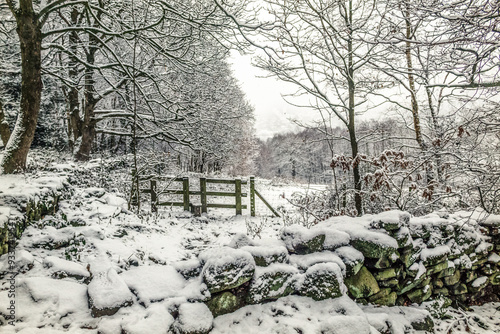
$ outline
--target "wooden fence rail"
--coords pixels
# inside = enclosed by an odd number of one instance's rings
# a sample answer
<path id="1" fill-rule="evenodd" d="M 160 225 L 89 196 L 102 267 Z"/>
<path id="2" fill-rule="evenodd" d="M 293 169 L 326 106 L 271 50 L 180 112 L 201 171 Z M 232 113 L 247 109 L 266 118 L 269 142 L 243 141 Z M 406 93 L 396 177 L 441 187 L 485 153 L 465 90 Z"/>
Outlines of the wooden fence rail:
<path id="1" fill-rule="evenodd" d="M 253 218 L 255 215 L 255 196 L 256 194 L 274 214 L 279 217 L 279 215 L 255 188 L 255 178 L 252 176 L 249 181 L 240 179 L 223 179 L 199 178 L 199 190 L 190 190 L 190 183 L 188 177 L 176 177 L 167 179 L 171 182 L 182 182 L 182 189 L 166 189 L 159 192 L 157 182 L 159 178 L 147 177 L 142 180 L 149 180 L 149 188 L 141 189 L 140 192 L 150 194 L 151 198 L 151 212 L 158 212 L 158 206 L 182 206 L 185 211 L 191 211 L 195 213 L 199 210 L 201 212 L 206 213 L 208 208 L 227 208 L 236 210 L 236 215 L 241 215 L 243 209 L 247 209 L 247 205 L 242 204 L 242 198 L 250 196 L 250 213 Z M 234 185 L 234 191 L 217 191 L 207 190 L 207 184 L 221 184 Z M 208 197 L 235 197 L 235 204 L 208 203 Z M 182 195 L 182 201 L 160 201 L 159 196 L 163 194 L 171 194 Z M 242 185 L 249 185 L 249 194 L 242 192 Z M 199 197 L 199 202 L 192 200 L 193 195 Z"/>

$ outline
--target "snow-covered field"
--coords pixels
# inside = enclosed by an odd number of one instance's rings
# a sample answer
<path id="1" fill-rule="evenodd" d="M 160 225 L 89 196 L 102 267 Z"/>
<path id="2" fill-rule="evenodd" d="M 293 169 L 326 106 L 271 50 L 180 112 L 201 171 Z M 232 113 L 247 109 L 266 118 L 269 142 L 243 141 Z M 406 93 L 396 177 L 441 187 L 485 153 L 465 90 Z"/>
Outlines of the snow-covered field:
<path id="1" fill-rule="evenodd" d="M 42 223 L 31 226 L 24 233 L 15 252 L 15 277 L 11 274 L 7 255 L 0 257 L 1 288 L 0 295 L 0 333 L 166 333 L 170 330 L 194 333 L 212 324 L 212 316 L 203 304 L 190 302 L 201 299 L 208 293 L 200 279 L 185 280 L 178 272 L 179 267 L 208 249 L 229 244 L 237 234 L 249 234 L 258 243 L 277 239 L 283 224 L 283 219 L 274 217 L 259 203 L 257 208 L 258 216 L 251 218 L 246 210 L 242 216 L 233 216 L 233 210 L 210 209 L 207 215 L 196 217 L 179 209 L 161 209 L 158 215 L 138 215 L 127 210 L 125 195 L 102 188 L 75 186 L 71 198 L 62 201 L 58 215 L 45 217 Z M 288 296 L 272 302 L 244 307 L 233 313 L 220 316 L 213 321 L 213 333 L 411 333 L 410 321 L 424 313 L 427 305 L 404 307 L 380 307 L 359 305 L 346 296 L 332 300 L 316 301 L 302 296 Z M 445 320 L 435 319 L 435 333 L 500 333 L 500 303 L 492 303 L 465 310 L 443 309 L 450 317 Z M 286 200 L 295 191 L 313 191 L 323 186 L 307 187 L 291 184 L 278 186 L 262 181 L 257 184 L 258 189 L 273 206 L 290 206 Z M 94 299 L 94 304 L 119 304 L 124 301 L 128 304 L 112 316 L 92 317 L 87 295 Z M 15 327 L 6 321 L 11 305 L 15 305 Z M 89 268 L 92 273 L 97 273 L 88 288 Z M 17 185 L 22 187 L 23 180 L 18 180 Z M 16 298 L 10 297 L 13 290 Z"/>

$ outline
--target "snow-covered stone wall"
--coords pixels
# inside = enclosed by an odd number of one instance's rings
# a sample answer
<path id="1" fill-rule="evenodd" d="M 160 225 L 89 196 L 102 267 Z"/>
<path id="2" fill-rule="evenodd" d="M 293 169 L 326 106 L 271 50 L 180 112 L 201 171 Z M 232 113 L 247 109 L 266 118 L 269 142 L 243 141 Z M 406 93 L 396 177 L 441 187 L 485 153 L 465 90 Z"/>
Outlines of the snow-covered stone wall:
<path id="1" fill-rule="evenodd" d="M 500 300 L 500 216 L 488 215 L 481 211 L 451 213 L 439 212 L 422 217 L 411 217 L 407 212 L 391 211 L 376 215 L 368 215 L 358 218 L 336 217 L 323 222 L 309 229 L 296 225 L 285 227 L 281 234 L 281 240 L 250 240 L 244 235 L 237 235 L 228 247 L 208 251 L 200 255 L 199 263 L 191 261 L 191 268 L 183 268 L 180 272 L 187 277 L 201 276 L 211 294 L 206 303 L 214 316 L 231 312 L 243 306 L 276 299 L 291 294 L 308 296 L 316 300 L 341 297 L 344 293 L 360 303 L 392 306 L 414 304 L 438 298 L 450 304 L 463 305 Z"/>
<path id="2" fill-rule="evenodd" d="M 13 247 L 27 226 L 49 214 L 53 214 L 57 209 L 59 201 L 62 195 L 67 189 L 67 176 L 63 174 L 52 174 L 38 175 L 34 178 L 24 175 L 0 175 L 0 255 L 5 254 L 9 252 L 9 247 Z"/>

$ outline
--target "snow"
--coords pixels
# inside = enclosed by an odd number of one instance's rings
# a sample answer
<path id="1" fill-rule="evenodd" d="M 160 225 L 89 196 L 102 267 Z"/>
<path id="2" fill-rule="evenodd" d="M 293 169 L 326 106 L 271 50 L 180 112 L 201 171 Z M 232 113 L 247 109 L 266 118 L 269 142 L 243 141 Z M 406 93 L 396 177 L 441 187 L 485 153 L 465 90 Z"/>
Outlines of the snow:
<path id="1" fill-rule="evenodd" d="M 476 287 L 476 288 L 481 286 L 487 282 L 488 281 L 488 277 L 484 276 L 480 277 L 479 277 L 472 282 L 471 285 L 472 287 Z"/>
<path id="2" fill-rule="evenodd" d="M 422 250 L 420 254 L 420 258 L 424 261 L 434 258 L 436 258 L 450 254 L 451 252 L 450 248 L 447 246 L 437 246 L 439 247 L 431 248 L 426 248 Z"/>
<path id="3" fill-rule="evenodd" d="M 349 234 L 338 230 L 328 229 L 323 229 L 325 236 L 325 240 L 323 244 L 324 248 L 325 249 L 330 250 L 334 250 L 340 247 L 345 246 L 349 244 L 350 238 Z M 314 229 L 315 227 L 311 228 Z"/>
<path id="4" fill-rule="evenodd" d="M 180 291 L 188 284 L 179 272 L 172 266 L 166 266 L 156 265 L 154 266 L 144 266 L 134 267 L 120 274 L 120 276 L 130 289 L 136 294 L 140 301 L 144 303 L 147 306 L 154 302 L 178 296 Z"/>
<path id="5" fill-rule="evenodd" d="M 369 240 L 369 241 L 384 247 L 390 247 L 396 249 L 398 248 L 397 241 L 388 235 L 381 232 L 372 231 L 368 230 L 371 219 L 369 215 L 357 219 L 349 217 L 335 217 L 319 223 L 318 226 L 322 226 L 325 228 L 331 228 L 345 232 L 349 235 L 352 240 Z"/>
<path id="6" fill-rule="evenodd" d="M 206 305 L 202 303 L 184 303 L 179 306 L 178 313 L 179 311 L 179 316 L 174 325 L 174 329 L 182 333 L 203 333 L 207 332 L 212 328 L 213 318 L 212 314 Z"/>
<path id="7" fill-rule="evenodd" d="M 490 214 L 486 217 L 486 218 L 483 223 L 483 225 L 488 226 L 493 226 L 491 227 L 498 226 L 496 227 L 500 226 L 500 215 Z"/>
<path id="8" fill-rule="evenodd" d="M 242 250 L 225 247 L 216 248 L 207 250 L 201 253 L 199 256 L 200 261 L 205 264 L 205 268 L 213 266 L 214 267 L 222 267 L 228 263 L 238 265 L 253 267 L 255 267 L 255 263 L 253 258 L 250 253 Z"/>
<path id="9" fill-rule="evenodd" d="M 95 273 L 93 272 L 94 277 L 88 286 L 88 294 L 91 302 L 94 307 L 100 310 L 105 309 L 119 307 L 125 304 L 133 302 L 133 295 L 124 281 L 112 267 L 107 270 Z"/>
<path id="10" fill-rule="evenodd" d="M 245 246 L 240 249 L 248 252 L 253 255 L 251 256 L 257 257 L 261 257 L 267 259 L 271 259 L 276 256 L 281 262 L 288 262 L 288 252 L 285 246 Z"/>
<path id="11" fill-rule="evenodd" d="M 61 202 L 62 212 L 69 218 L 84 222 L 85 226 L 56 228 L 49 226 L 30 226 L 23 235 L 16 250 L 16 261 L 21 267 L 35 266 L 17 276 L 16 303 L 21 306 L 17 311 L 19 322 L 15 327 L 3 326 L 0 331 L 4 333 L 51 333 L 67 331 L 73 333 L 164 333 L 181 325 L 199 329 L 213 324 L 202 301 L 210 296 L 200 271 L 204 267 L 235 263 L 255 272 L 255 277 L 277 270 L 291 274 L 291 282 L 303 276 L 295 265 L 314 275 L 325 271 L 334 272 L 341 284 L 345 263 L 363 260 L 363 255 L 351 246 L 341 246 L 335 250 L 290 257 L 291 265 L 276 263 L 266 267 L 255 267 L 252 255 L 268 255 L 284 250 L 284 243 L 279 237 L 284 222 L 278 218 L 269 219 L 262 229 L 261 238 L 253 240 L 247 236 L 245 217 L 233 217 L 233 212 L 212 209 L 205 217 L 196 218 L 175 209 L 160 211 L 156 217 L 146 215 L 138 216 L 126 210 L 124 196 L 116 192 L 110 193 L 102 188 L 74 188 L 72 197 Z M 379 307 L 358 305 L 346 296 L 321 301 L 299 296 L 287 296 L 264 304 L 248 306 L 214 319 L 212 333 L 373 333 L 389 329 L 395 333 L 411 332 L 407 324 L 428 313 L 420 307 Z M 298 227 L 307 238 L 321 233 L 325 234 L 325 246 L 335 247 L 354 237 L 373 238 L 383 245 L 395 247 L 395 240 L 385 233 L 370 230 L 370 225 L 377 215 L 357 218 L 343 217 L 332 218 L 309 229 Z M 488 324 L 489 330 L 481 331 L 472 320 L 472 328 L 481 333 L 493 333 L 498 326 L 498 303 L 489 303 L 470 312 L 462 311 L 471 319 L 478 316 Z M 89 309 L 87 290 L 94 303 L 103 307 L 128 302 L 133 304 L 121 308 L 115 315 L 93 318 Z M 94 276 L 88 287 L 72 278 L 56 279 L 49 278 L 56 270 L 88 276 L 87 263 Z M 456 320 L 463 316 L 449 309 L 455 320 L 435 320 L 437 328 L 444 332 L 453 324 L 455 333 L 467 333 Z M 451 226 L 461 226 L 466 220 L 475 225 L 470 212 L 450 214 L 447 223 Z M 444 218 L 436 214 L 421 220 L 410 217 L 410 229 L 425 225 L 430 226 Z M 48 178 L 39 183 L 40 188 L 48 189 L 47 185 L 64 186 L 65 175 Z M 18 214 L 17 206 L 7 206 L 0 206 L 0 222 L 6 221 L 8 215 Z M 8 302 L 7 291 L 3 289 L 0 293 L 0 313 L 4 313 Z M 424 258 L 429 257 L 438 250 L 425 247 L 425 242 L 419 240 Z M 453 264 L 460 265 L 471 265 L 470 258 L 464 254 Z M 426 272 L 422 262 L 413 264 L 419 278 Z M 492 253 L 487 260 L 498 264 L 500 256 Z M 66 261 L 66 251 L 75 248 L 76 254 Z M 463 229 L 465 237 L 473 236 L 474 230 Z M 4 184 L 0 179 L 0 189 L 9 188 L 14 182 Z M 37 188 L 29 195 L 34 198 L 43 192 Z M 1 256 L 0 267 L 5 269 L 6 257 Z M 487 247 L 483 240 L 477 240 L 477 247 Z M 21 182 L 18 187 L 31 191 L 29 186 Z M 48 247 L 56 243 L 65 244 L 59 248 Z M 479 284 L 485 277 L 481 277 L 470 284 Z M 198 269 L 198 275 L 184 276 L 186 272 L 196 273 Z M 36 181 L 27 178 L 32 186 Z M 478 212 L 474 219 L 482 217 Z"/>
<path id="12" fill-rule="evenodd" d="M 131 334 L 157 333 L 166 334 L 171 325 L 174 323 L 174 319 L 168 311 L 168 308 L 164 305 L 160 303 L 154 303 L 147 307 L 144 312 L 140 312 L 130 315 L 130 319 L 123 326 L 124 332 Z"/>
<path id="13" fill-rule="evenodd" d="M 342 272 L 342 275 L 345 276 L 346 266 L 340 257 L 336 254 L 332 252 L 328 251 L 318 252 L 310 254 L 302 255 L 290 255 L 290 263 L 294 265 L 299 269 L 306 270 L 310 267 L 316 264 L 321 263 L 334 263 L 338 265 Z"/>
<path id="14" fill-rule="evenodd" d="M 19 318 L 29 323 L 33 321 L 40 323 L 48 323 L 57 322 L 70 314 L 75 313 L 80 315 L 89 313 L 87 298 L 87 287 L 86 285 L 64 280 L 58 280 L 42 277 L 32 277 L 19 280 L 16 294 L 19 296 L 16 299 L 18 307 L 16 311 Z M 9 298 L 0 298 L 3 302 L 8 302 Z M 27 298 L 32 299 L 35 303 L 27 301 Z"/>
<path id="15" fill-rule="evenodd" d="M 498 254 L 494 253 L 492 253 L 488 258 L 488 262 L 496 264 L 500 262 L 500 256 Z"/>
<path id="16" fill-rule="evenodd" d="M 363 262 L 364 261 L 364 257 L 362 253 L 354 248 L 350 246 L 346 246 L 338 248 L 333 252 L 340 257 L 341 257 L 344 262 L 347 263 Z"/>
<path id="17" fill-rule="evenodd" d="M 288 296 L 267 304 L 246 306 L 230 314 L 220 316 L 215 319 L 212 334 L 220 334 L 225 333 L 230 334 L 279 333 L 350 333 L 357 334 L 370 333 L 370 325 L 362 309 L 354 302 L 346 296 L 320 301 L 314 301 L 308 297 L 294 296 Z"/>
<path id="18" fill-rule="evenodd" d="M 81 264 L 70 261 L 64 260 L 54 256 L 47 256 L 43 262 L 44 267 L 49 268 L 51 273 L 56 273 L 63 272 L 69 276 L 73 276 L 90 277 L 89 271 Z"/>

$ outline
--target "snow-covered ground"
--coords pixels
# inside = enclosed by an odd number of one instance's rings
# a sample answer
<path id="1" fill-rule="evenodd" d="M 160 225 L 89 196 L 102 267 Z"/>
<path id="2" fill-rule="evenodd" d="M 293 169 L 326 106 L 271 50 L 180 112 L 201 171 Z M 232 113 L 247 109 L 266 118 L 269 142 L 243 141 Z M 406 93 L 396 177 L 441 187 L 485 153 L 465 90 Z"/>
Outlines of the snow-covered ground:
<path id="1" fill-rule="evenodd" d="M 43 224 L 33 225 L 25 231 L 15 251 L 15 270 L 10 270 L 7 255 L 0 258 L 1 285 L 0 290 L 0 314 L 8 317 L 10 305 L 15 305 L 15 326 L 10 325 L 1 315 L 1 333 L 167 333 L 169 329 L 181 332 L 200 330 L 212 324 L 211 314 L 203 303 L 191 303 L 202 298 L 207 292 L 200 279 L 186 280 L 177 272 L 190 264 L 184 260 L 196 261 L 199 254 L 211 248 L 227 245 L 238 234 L 248 234 L 258 242 L 269 242 L 276 239 L 284 226 L 281 218 L 272 217 L 265 207 L 258 204 L 258 216 L 251 218 L 246 210 L 243 216 L 233 216 L 233 210 L 210 209 L 207 215 L 196 217 L 178 208 L 160 210 L 158 215 L 138 215 L 127 210 L 125 195 L 100 188 L 75 186 L 71 198 L 61 202 L 57 216 L 44 217 Z M 213 321 L 213 333 L 375 333 L 380 332 L 403 333 L 413 332 L 409 323 L 415 318 L 422 315 L 427 305 L 404 307 L 379 307 L 358 305 L 346 296 L 331 300 L 317 301 L 302 296 L 288 296 L 272 302 L 244 307 L 233 313 L 220 316 Z M 467 311 L 450 309 L 437 311 L 446 312 L 451 318 L 444 320 L 435 319 L 435 332 L 450 333 L 500 333 L 500 303 L 490 303 Z M 262 181 L 257 184 L 258 189 L 274 207 L 289 206 L 287 200 L 293 191 L 307 191 L 322 190 L 321 186 L 311 188 L 295 185 L 275 185 Z M 89 297 L 93 298 L 94 305 L 124 306 L 115 314 L 110 316 L 93 317 Z M 87 288 L 91 271 L 95 277 Z M 15 298 L 10 296 L 13 290 Z"/>

